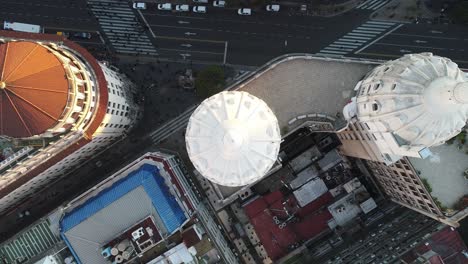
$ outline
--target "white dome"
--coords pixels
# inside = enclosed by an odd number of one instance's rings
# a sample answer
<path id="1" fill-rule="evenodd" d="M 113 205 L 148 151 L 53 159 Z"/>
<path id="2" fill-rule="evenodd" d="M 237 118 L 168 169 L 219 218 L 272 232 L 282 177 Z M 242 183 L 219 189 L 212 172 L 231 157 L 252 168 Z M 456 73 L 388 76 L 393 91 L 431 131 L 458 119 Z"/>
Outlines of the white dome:
<path id="1" fill-rule="evenodd" d="M 190 118 L 186 132 L 186 145 L 189 156 L 196 169 L 205 177 L 216 184 L 227 186 L 243 186 L 254 182 L 262 178 L 270 169 L 276 160 L 279 152 L 281 137 L 277 120 L 274 114 L 265 102 L 245 92 L 222 92 L 203 101 L 194 112 Z"/>
<path id="2" fill-rule="evenodd" d="M 400 141 L 400 145 L 407 145 L 428 147 L 441 144 L 460 132 L 465 125 L 468 118 L 468 80 L 465 74 L 458 68 L 457 64 L 446 58 L 435 56 L 429 53 L 407 55 L 399 59 L 388 62 L 375 68 L 362 82 L 357 99 L 357 116 L 360 121 L 368 124 L 372 129 L 382 132 L 391 132 Z"/>

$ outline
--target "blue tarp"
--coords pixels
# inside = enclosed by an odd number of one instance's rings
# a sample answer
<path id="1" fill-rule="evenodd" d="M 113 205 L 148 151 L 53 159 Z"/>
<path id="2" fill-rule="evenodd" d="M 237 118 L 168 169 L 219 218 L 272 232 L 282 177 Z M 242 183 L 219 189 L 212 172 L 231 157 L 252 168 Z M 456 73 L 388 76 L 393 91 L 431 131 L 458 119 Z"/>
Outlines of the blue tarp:
<path id="1" fill-rule="evenodd" d="M 140 186 L 143 186 L 145 191 L 152 201 L 152 203 L 166 228 L 170 234 L 179 227 L 186 219 L 185 215 L 177 202 L 170 192 L 164 181 L 164 178 L 160 175 L 157 167 L 146 163 L 137 170 L 133 172 L 126 177 L 113 184 L 112 186 L 104 190 L 94 197 L 90 199 L 80 206 L 65 215 L 61 222 L 61 232 L 64 233 L 71 229 L 131 191 Z M 123 211 L 131 210 L 131 208 L 122 208 Z"/>

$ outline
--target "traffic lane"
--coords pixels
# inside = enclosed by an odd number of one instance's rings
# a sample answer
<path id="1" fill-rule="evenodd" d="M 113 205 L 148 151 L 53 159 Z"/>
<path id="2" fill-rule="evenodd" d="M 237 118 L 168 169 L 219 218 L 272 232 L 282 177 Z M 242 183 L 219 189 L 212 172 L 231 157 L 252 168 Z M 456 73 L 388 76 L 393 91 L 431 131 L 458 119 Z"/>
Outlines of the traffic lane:
<path id="1" fill-rule="evenodd" d="M 466 27 L 458 25 L 439 25 L 417 24 L 406 24 L 394 33 L 399 33 L 403 34 L 419 36 L 435 37 L 458 38 L 468 38 L 468 32 Z"/>
<path id="2" fill-rule="evenodd" d="M 289 52 L 285 44 L 284 40 L 276 40 L 272 39 L 268 40 L 262 39 L 256 39 L 256 37 L 251 37 L 250 41 L 240 40 L 233 40 L 228 42 L 226 59 L 227 63 L 232 64 L 244 65 L 253 66 L 258 66 L 262 65 L 272 59 L 281 55 Z"/>
<path id="3" fill-rule="evenodd" d="M 263 22 L 241 23 L 236 22 L 236 21 L 222 22 L 212 19 L 202 19 L 204 20 L 196 19 L 182 19 L 178 17 L 165 19 L 148 19 L 148 24 L 157 32 L 162 32 L 169 31 L 173 29 L 179 29 L 207 31 L 215 31 L 229 33 L 239 33 L 246 32 L 264 35 L 277 34 L 281 34 L 287 36 L 302 36 L 304 37 L 324 33 L 325 27 L 305 25 L 293 25 L 277 23 L 275 24 L 267 24 Z M 226 37 L 216 36 L 222 39 Z"/>
<path id="4" fill-rule="evenodd" d="M 468 65 L 468 61 L 467 56 L 465 51 L 462 52 L 454 50 L 440 48 L 436 49 L 431 49 L 419 47 L 412 47 L 397 45 L 388 45 L 376 43 L 375 44 L 367 48 L 358 54 L 359 56 L 377 59 L 381 59 L 386 60 L 399 58 L 404 55 L 410 53 L 431 52 L 436 55 L 445 57 L 449 58 L 465 69 Z"/>
<path id="5" fill-rule="evenodd" d="M 216 42 L 200 40 L 188 38 L 177 38 L 165 36 L 156 36 L 156 42 L 155 47 L 158 49 L 162 48 L 185 49 L 210 52 L 223 53 L 225 49 L 226 42 Z"/>
<path id="6" fill-rule="evenodd" d="M 97 22 L 93 19 L 84 18 L 80 18 L 65 16 L 45 15 L 28 13 L 16 12 L 10 12 L 0 11 L 0 16 L 6 21 L 22 22 L 23 23 L 37 24 L 43 26 L 53 27 L 59 25 L 62 27 L 83 29 L 84 30 L 97 30 L 98 26 Z"/>
<path id="7" fill-rule="evenodd" d="M 224 54 L 225 53 L 221 52 L 199 51 L 185 48 L 179 48 L 161 48 L 157 49 L 158 55 L 162 58 L 177 60 L 177 61 L 182 60 L 189 62 L 193 61 L 198 62 L 207 62 L 220 64 L 224 63 Z"/>

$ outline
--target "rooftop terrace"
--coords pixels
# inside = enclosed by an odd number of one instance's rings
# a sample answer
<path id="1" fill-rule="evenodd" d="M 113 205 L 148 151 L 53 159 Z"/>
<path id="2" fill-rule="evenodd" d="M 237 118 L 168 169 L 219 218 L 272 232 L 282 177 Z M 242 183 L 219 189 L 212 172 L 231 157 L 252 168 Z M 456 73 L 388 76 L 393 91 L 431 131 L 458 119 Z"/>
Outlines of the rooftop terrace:
<path id="1" fill-rule="evenodd" d="M 412 164 L 416 170 L 420 171 L 420 177 L 427 180 L 432 189 L 431 195 L 439 200 L 444 207 L 453 208 L 460 198 L 468 194 L 468 182 L 464 177 L 463 173 L 468 167 L 468 155 L 462 150 L 457 150 L 457 144 L 444 144 L 430 149 L 433 154 L 432 156 L 425 159 L 413 158 L 409 158 Z"/>
<path id="2" fill-rule="evenodd" d="M 319 57 L 304 54 L 302 55 L 291 55 L 278 58 L 268 64 L 253 77 L 241 84 L 238 90 L 248 92 L 266 102 L 276 115 L 281 128 L 285 128 L 292 119 L 300 116 L 310 114 L 323 114 L 334 117 L 339 113 L 341 115 L 344 106 L 353 94 L 353 88 L 368 72 L 376 66 L 379 62 L 361 61 L 352 59 L 338 60 Z M 295 122 L 290 128 L 298 126 L 301 122 Z"/>

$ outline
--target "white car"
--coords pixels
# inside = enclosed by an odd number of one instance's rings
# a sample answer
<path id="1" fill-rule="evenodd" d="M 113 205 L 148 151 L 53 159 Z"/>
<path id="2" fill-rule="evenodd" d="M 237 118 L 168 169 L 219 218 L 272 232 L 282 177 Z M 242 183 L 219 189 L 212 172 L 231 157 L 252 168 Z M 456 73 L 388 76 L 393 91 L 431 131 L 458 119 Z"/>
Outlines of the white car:
<path id="1" fill-rule="evenodd" d="M 215 0 L 217 1 L 213 1 L 213 6 L 216 7 L 225 7 L 225 1 L 223 0 Z"/>
<path id="2" fill-rule="evenodd" d="M 193 8 L 193 12 L 198 13 L 206 13 L 206 7 L 204 6 L 194 6 Z"/>
<path id="3" fill-rule="evenodd" d="M 193 0 L 193 2 L 198 3 L 208 3 L 208 0 Z"/>
<path id="4" fill-rule="evenodd" d="M 251 9 L 249 8 L 241 8 L 239 9 L 238 10 L 238 14 L 241 15 L 251 15 Z"/>
<path id="5" fill-rule="evenodd" d="M 266 10 L 272 12 L 278 12 L 280 9 L 280 5 L 274 4 L 272 5 L 268 5 L 266 6 Z"/>
<path id="6" fill-rule="evenodd" d="M 185 4 L 181 5 L 176 5 L 176 11 L 181 12 L 188 12 L 190 10 L 189 5 Z"/>
<path id="7" fill-rule="evenodd" d="M 133 9 L 139 9 L 144 10 L 148 7 L 146 7 L 146 3 L 142 2 L 136 2 L 134 3 L 133 4 Z"/>
<path id="8" fill-rule="evenodd" d="M 170 3 L 165 3 L 163 4 L 158 4 L 157 6 L 158 10 L 172 10 L 172 4 Z"/>

